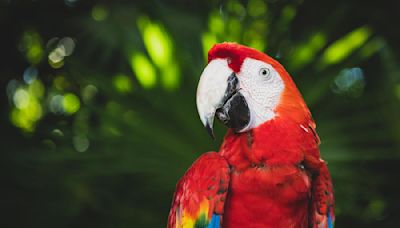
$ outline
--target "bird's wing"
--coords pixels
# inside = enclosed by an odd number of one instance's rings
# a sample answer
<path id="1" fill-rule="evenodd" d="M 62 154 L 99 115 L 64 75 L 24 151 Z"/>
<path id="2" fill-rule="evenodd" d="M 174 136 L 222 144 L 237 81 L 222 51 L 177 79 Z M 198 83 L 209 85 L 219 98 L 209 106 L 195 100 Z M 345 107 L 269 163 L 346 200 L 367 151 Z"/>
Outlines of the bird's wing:
<path id="1" fill-rule="evenodd" d="M 333 228 L 335 219 L 334 210 L 334 199 L 333 188 L 331 178 L 326 164 L 323 160 L 310 157 L 306 157 L 305 161 L 305 165 L 311 172 L 313 177 L 312 184 L 312 200 L 310 218 L 310 227 L 315 228 Z"/>
<path id="2" fill-rule="evenodd" d="M 195 227 L 208 228 L 221 228 L 224 205 L 229 184 L 230 170 L 227 161 L 216 152 L 209 152 L 204 154 L 194 163 L 180 180 L 177 185 L 168 219 L 168 228 L 191 228 Z"/>

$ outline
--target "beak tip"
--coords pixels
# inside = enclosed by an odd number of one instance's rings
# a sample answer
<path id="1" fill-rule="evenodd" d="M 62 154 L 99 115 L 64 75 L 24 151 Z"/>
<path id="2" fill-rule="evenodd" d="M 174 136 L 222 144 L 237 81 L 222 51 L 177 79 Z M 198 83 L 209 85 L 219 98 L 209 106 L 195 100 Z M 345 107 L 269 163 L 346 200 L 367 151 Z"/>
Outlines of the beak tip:
<path id="1" fill-rule="evenodd" d="M 207 130 L 212 139 L 215 140 L 215 137 L 214 132 L 212 127 L 207 120 L 205 127 Z"/>

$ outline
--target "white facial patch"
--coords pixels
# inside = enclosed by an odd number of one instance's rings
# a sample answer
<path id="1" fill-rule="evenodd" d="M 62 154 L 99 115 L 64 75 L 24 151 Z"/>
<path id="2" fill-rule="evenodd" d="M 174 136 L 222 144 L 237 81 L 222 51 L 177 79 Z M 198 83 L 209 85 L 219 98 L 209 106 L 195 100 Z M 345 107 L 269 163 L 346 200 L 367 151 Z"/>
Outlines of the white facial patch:
<path id="1" fill-rule="evenodd" d="M 240 91 L 247 101 L 250 111 L 251 119 L 249 125 L 241 131 L 242 132 L 253 128 L 275 117 L 275 113 L 274 111 L 279 102 L 281 94 L 284 89 L 284 82 L 276 70 L 270 65 L 262 61 L 246 58 L 241 66 L 241 70 L 238 76 Z"/>

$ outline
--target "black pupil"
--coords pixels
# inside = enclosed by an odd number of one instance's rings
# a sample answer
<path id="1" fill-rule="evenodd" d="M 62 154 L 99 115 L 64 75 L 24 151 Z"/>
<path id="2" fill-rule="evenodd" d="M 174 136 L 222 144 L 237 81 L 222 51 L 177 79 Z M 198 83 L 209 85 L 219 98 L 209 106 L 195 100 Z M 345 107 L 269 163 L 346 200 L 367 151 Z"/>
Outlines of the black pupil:
<path id="1" fill-rule="evenodd" d="M 264 69 L 262 72 L 263 75 L 266 75 L 267 73 L 268 72 Z"/>

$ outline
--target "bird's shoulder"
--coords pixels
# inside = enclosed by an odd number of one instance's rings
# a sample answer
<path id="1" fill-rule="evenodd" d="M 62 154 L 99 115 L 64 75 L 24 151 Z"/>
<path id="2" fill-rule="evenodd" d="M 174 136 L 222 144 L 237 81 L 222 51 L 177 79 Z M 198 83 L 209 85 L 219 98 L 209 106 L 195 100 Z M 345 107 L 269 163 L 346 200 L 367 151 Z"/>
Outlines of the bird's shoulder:
<path id="1" fill-rule="evenodd" d="M 230 169 L 226 160 L 216 152 L 209 152 L 204 154 L 196 160 L 177 184 L 168 221 L 168 227 L 220 227 L 223 213 L 224 205 L 229 184 L 230 174 Z"/>

